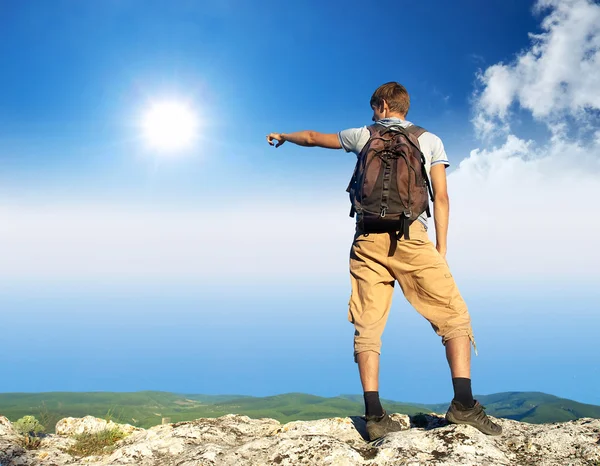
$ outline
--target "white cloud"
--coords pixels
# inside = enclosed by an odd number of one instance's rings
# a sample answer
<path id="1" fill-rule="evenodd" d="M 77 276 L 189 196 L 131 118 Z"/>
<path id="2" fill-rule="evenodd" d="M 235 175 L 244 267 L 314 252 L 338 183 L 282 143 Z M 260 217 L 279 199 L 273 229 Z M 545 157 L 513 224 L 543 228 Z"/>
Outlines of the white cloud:
<path id="1" fill-rule="evenodd" d="M 489 125 L 489 120 L 505 122 L 514 103 L 533 114 L 534 118 L 546 121 L 554 121 L 567 115 L 584 120 L 590 118 L 589 109 L 600 109 L 600 5 L 591 0 L 539 0 L 534 9 L 539 13 L 548 13 L 542 22 L 542 33 L 530 34 L 531 46 L 520 53 L 512 63 L 506 64 L 501 63 L 491 66 L 480 74 L 479 79 L 483 88 L 478 95 L 477 106 L 476 127 L 484 136 L 497 127 Z"/>
<path id="2" fill-rule="evenodd" d="M 495 146 L 471 152 L 449 179 L 452 196 L 452 236 L 457 252 L 455 262 L 458 267 L 474 277 L 477 270 L 484 276 L 537 281 L 551 279 L 567 282 L 598 280 L 600 276 L 597 265 L 600 260 L 600 251 L 594 244 L 600 236 L 600 209 L 596 204 L 600 198 L 600 139 L 598 135 L 597 116 L 600 109 L 600 5 L 587 0 L 540 0 L 536 6 L 536 11 L 548 14 L 542 21 L 543 33 L 533 36 L 530 48 L 522 52 L 513 63 L 492 65 L 480 75 L 482 88 L 476 93 L 474 127 L 483 137 L 504 134 L 504 141 Z M 524 140 L 511 133 L 511 126 L 515 118 L 511 111 L 514 106 L 531 113 L 535 120 L 547 126 L 551 135 L 546 141 Z"/>
<path id="3" fill-rule="evenodd" d="M 450 252 L 451 262 L 465 276 L 486 280 L 499 279 L 511 282 L 558 280 L 565 283 L 597 281 L 600 277 L 597 265 L 600 260 L 600 250 L 593 245 L 600 236 L 600 218 L 597 213 L 600 209 L 595 204 L 600 197 L 600 145 L 582 147 L 574 143 L 551 144 L 540 147 L 510 135 L 502 146 L 484 150 L 475 150 L 448 179 L 452 195 Z M 595 160 L 589 160 L 589 149 L 594 149 Z M 570 163 L 579 158 L 582 165 Z"/>

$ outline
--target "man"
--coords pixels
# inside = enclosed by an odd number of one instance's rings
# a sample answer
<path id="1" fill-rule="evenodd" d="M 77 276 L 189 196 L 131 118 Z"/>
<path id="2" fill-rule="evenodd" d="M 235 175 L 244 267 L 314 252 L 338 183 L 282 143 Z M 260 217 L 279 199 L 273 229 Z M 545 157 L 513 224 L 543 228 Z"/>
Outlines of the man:
<path id="1" fill-rule="evenodd" d="M 429 132 L 424 132 L 417 137 L 420 148 L 425 157 L 427 174 L 430 178 L 434 196 L 433 211 L 436 234 L 436 246 L 429 240 L 427 232 L 427 217 L 425 213 L 410 224 L 408 236 L 397 240 L 387 233 L 364 234 L 358 226 L 351 249 L 350 264 L 352 291 L 349 309 L 349 320 L 355 325 L 354 352 L 363 388 L 368 432 L 371 440 L 402 429 L 400 423 L 391 419 L 380 404 L 378 383 L 381 337 L 388 317 L 395 281 L 399 283 L 406 298 L 416 310 L 428 320 L 437 334 L 441 336 L 452 377 L 454 396 L 446 416 L 448 422 L 471 425 L 488 435 L 500 435 L 503 429 L 488 418 L 482 407 L 473 397 L 471 388 L 470 365 L 471 343 L 475 346 L 467 307 L 458 290 L 446 261 L 449 208 L 446 179 L 446 168 L 449 164 L 441 139 Z M 371 133 L 367 127 L 344 130 L 336 134 L 324 134 L 313 131 L 304 131 L 292 133 L 272 133 L 267 136 L 268 144 L 278 147 L 287 141 L 303 146 L 343 149 L 358 156 L 369 141 Z M 372 120 L 383 127 L 398 126 L 405 128 L 413 126 L 406 118 L 410 105 L 410 98 L 405 88 L 398 83 L 390 82 L 379 87 L 371 98 Z"/>

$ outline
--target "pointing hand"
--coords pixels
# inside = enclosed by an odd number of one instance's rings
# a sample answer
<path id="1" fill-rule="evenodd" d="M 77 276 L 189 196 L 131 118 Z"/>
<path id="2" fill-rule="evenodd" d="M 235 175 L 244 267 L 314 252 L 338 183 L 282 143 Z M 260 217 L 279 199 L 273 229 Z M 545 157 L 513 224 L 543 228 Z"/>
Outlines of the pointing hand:
<path id="1" fill-rule="evenodd" d="M 276 148 L 282 145 L 285 141 L 283 133 L 271 133 L 265 138 L 267 138 L 267 142 L 272 146 L 273 146 L 275 141 L 277 141 L 277 143 L 275 146 Z"/>

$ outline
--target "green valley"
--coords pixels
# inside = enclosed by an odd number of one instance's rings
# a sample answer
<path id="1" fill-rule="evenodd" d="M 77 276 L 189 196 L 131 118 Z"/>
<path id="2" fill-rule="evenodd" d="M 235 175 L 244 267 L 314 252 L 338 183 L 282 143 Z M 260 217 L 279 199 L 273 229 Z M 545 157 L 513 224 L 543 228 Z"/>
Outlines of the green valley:
<path id="1" fill-rule="evenodd" d="M 227 414 L 242 414 L 255 418 L 268 417 L 284 422 L 335 417 L 355 416 L 363 414 L 362 395 L 343 395 L 329 398 L 299 393 L 293 393 L 264 397 L 254 397 L 239 395 L 202 395 L 149 391 L 136 392 L 87 392 L 10 393 L 0 394 L 0 414 L 14 421 L 25 415 L 33 415 L 46 427 L 47 432 L 52 432 L 57 421 L 65 417 L 82 417 L 88 415 L 146 428 L 159 424 L 166 418 L 170 422 L 186 421 L 204 417 L 217 417 Z M 477 397 L 491 415 L 532 423 L 545 423 L 566 421 L 584 417 L 600 418 L 600 406 L 584 404 L 538 392 L 508 392 Z M 422 412 L 444 413 L 448 404 L 418 404 L 384 400 L 384 405 L 389 412 L 396 412 L 412 415 Z"/>

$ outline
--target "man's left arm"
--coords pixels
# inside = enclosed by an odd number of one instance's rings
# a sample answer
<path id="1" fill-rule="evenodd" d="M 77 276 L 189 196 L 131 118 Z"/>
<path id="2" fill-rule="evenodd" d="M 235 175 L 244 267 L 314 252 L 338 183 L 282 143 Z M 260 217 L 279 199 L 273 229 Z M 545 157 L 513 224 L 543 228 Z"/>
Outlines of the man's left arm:
<path id="1" fill-rule="evenodd" d="M 342 149 L 338 134 L 326 134 L 308 130 L 292 133 L 271 133 L 267 136 L 267 140 L 270 145 L 280 146 L 287 141 L 301 146 L 310 147 L 319 147 L 333 149 Z"/>
<path id="2" fill-rule="evenodd" d="M 435 199 L 433 205 L 435 229 L 436 231 L 436 248 L 445 260 L 447 249 L 447 237 L 449 218 L 449 199 L 447 189 L 446 164 L 437 164 L 431 167 L 430 175 L 432 187 Z"/>

